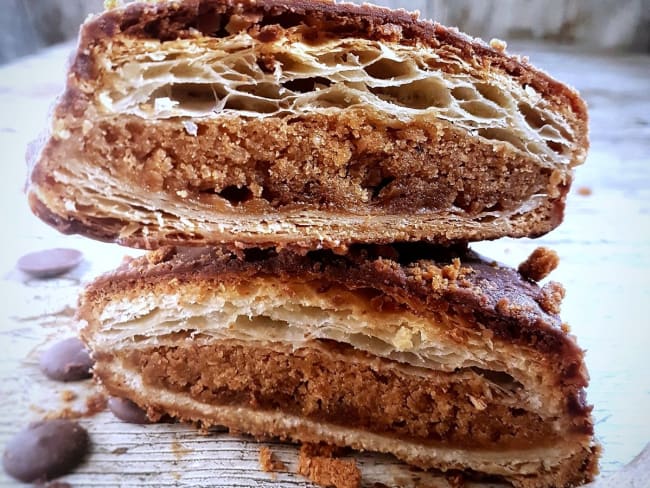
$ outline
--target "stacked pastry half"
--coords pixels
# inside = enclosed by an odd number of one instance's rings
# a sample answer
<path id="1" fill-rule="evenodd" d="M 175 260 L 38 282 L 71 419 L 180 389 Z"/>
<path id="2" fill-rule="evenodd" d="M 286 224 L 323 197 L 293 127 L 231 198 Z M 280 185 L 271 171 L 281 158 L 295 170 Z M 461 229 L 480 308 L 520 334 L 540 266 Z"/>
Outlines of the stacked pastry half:
<path id="1" fill-rule="evenodd" d="M 469 479 L 504 481 L 518 487 L 570 487 L 589 480 L 596 474 L 598 449 L 584 392 L 588 379 L 582 352 L 558 316 L 563 289 L 553 282 L 540 287 L 530 279 L 545 273 L 520 273 L 475 255 L 466 244 L 476 240 L 543 235 L 560 224 L 574 166 L 583 163 L 588 145 L 586 105 L 574 91 L 504 51 L 500 42 L 488 45 L 404 11 L 312 0 L 188 0 L 131 4 L 106 11 L 84 23 L 64 93 L 54 111 L 49 133 L 34 152 L 27 196 L 35 214 L 61 231 L 153 251 L 92 282 L 81 297 L 79 315 L 87 324 L 82 334 L 96 358 L 95 375 L 110 393 L 132 399 L 153 417 L 166 416 L 301 442 L 318 442 L 389 453 L 420 468 L 463 473 Z M 544 256 L 538 256 L 528 268 L 544 268 Z"/>

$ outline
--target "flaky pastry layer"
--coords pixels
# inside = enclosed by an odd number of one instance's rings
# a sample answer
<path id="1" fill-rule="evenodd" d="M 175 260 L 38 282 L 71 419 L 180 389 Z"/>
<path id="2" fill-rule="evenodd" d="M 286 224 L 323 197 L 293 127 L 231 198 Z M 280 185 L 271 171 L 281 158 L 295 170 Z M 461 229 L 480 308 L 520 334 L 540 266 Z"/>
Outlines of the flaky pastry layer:
<path id="1" fill-rule="evenodd" d="M 587 144 L 585 106 L 577 94 L 521 61 L 434 24 L 418 21 L 412 16 L 379 8 L 293 1 L 240 2 L 204 0 L 171 6 L 171 1 L 149 6 L 139 4 L 109 12 L 87 23 L 82 30 L 79 53 L 71 69 L 67 90 L 55 112 L 49 138 L 36 156 L 29 187 L 31 207 L 40 217 L 61 230 L 139 247 L 156 247 L 162 244 L 192 244 L 237 243 L 238 247 L 274 243 L 305 248 L 344 246 L 354 242 L 431 241 L 438 243 L 540 235 L 560 224 L 573 167 L 584 160 Z"/>

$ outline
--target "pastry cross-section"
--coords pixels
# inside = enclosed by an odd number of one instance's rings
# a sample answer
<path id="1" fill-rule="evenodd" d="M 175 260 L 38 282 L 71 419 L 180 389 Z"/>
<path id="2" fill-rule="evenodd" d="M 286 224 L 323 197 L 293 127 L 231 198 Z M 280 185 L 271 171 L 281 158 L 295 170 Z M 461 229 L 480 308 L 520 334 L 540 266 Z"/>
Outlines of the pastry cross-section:
<path id="1" fill-rule="evenodd" d="M 391 454 L 421 468 L 465 473 L 469 478 L 502 480 L 519 487 L 570 487 L 591 479 L 596 471 L 598 447 L 594 441 L 590 406 L 586 404 L 584 390 L 588 381 L 582 352 L 556 314 L 562 294 L 557 283 L 540 287 L 523 279 L 516 271 L 485 260 L 465 249 L 419 245 L 353 246 L 345 256 L 322 250 L 303 254 L 271 250 L 248 250 L 237 256 L 224 248 L 165 248 L 126 263 L 88 285 L 81 299 L 79 316 L 86 324 L 82 334 L 96 361 L 94 373 L 111 395 L 126 397 L 146 409 L 152 418 L 168 415 L 207 426 L 220 425 L 262 437 L 272 436 L 299 442 L 319 442 Z"/>
<path id="2" fill-rule="evenodd" d="M 238 248 L 272 245 L 308 248 L 340 248 L 359 242 L 425 241 L 447 243 L 544 234 L 560 224 L 574 166 L 583 163 L 588 145 L 586 107 L 578 94 L 521 59 L 435 23 L 422 21 L 414 14 L 377 7 L 304 0 L 189 0 L 131 4 L 90 19 L 82 27 L 78 50 L 69 71 L 66 89 L 53 113 L 49 133 L 34 150 L 28 193 L 33 212 L 61 231 L 151 249 L 166 244 L 198 245 L 235 244 Z"/>

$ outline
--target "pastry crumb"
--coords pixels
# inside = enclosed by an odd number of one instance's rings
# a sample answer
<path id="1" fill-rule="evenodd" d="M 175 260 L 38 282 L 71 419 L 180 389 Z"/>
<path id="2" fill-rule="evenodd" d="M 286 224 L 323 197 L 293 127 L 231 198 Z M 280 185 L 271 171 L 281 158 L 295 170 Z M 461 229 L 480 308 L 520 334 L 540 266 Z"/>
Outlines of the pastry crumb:
<path id="1" fill-rule="evenodd" d="M 442 273 L 443 277 L 449 280 L 453 281 L 457 279 L 460 273 L 461 267 L 460 259 L 456 258 L 452 259 L 452 264 L 444 266 L 442 269 Z"/>
<path id="2" fill-rule="evenodd" d="M 482 398 L 478 398 L 471 395 L 468 395 L 469 400 L 470 402 L 477 410 L 482 411 L 486 409 L 487 408 L 487 404 L 486 403 Z"/>
<path id="3" fill-rule="evenodd" d="M 592 195 L 593 192 L 591 188 L 587 186 L 582 186 L 577 189 L 577 193 L 582 196 L 588 196 Z"/>
<path id="4" fill-rule="evenodd" d="M 146 256 L 147 261 L 152 265 L 156 265 L 168 260 L 175 252 L 175 248 L 169 246 L 167 247 L 162 247 L 153 251 L 149 252 Z"/>
<path id="5" fill-rule="evenodd" d="M 466 486 L 465 480 L 464 476 L 460 473 L 454 473 L 452 474 L 447 474 L 446 478 L 451 488 L 465 488 Z"/>
<path id="6" fill-rule="evenodd" d="M 297 473 L 307 478 L 314 483 L 323 487 L 346 488 L 357 488 L 361 486 L 361 473 L 354 459 L 339 459 L 332 457 L 336 448 L 324 445 L 302 444 L 300 451 L 298 469 Z"/>
<path id="7" fill-rule="evenodd" d="M 551 281 L 543 286 L 541 290 L 541 298 L 537 301 L 545 312 L 553 314 L 559 314 L 561 310 L 561 304 L 566 292 L 562 284 Z"/>
<path id="8" fill-rule="evenodd" d="M 61 391 L 60 396 L 61 400 L 67 403 L 67 402 L 71 402 L 77 398 L 77 397 L 76 393 L 71 390 L 65 390 Z"/>
<path id="9" fill-rule="evenodd" d="M 64 407 L 64 408 L 54 411 L 47 412 L 43 417 L 44 420 L 65 419 L 69 420 L 82 418 L 84 416 L 82 412 L 69 407 Z"/>
<path id="10" fill-rule="evenodd" d="M 86 398 L 86 405 L 85 416 L 91 416 L 96 414 L 106 409 L 107 405 L 107 399 L 105 395 L 101 393 L 96 393 Z"/>
<path id="11" fill-rule="evenodd" d="M 46 412 L 43 416 L 45 420 L 56 419 L 76 419 L 93 416 L 102 411 L 106 408 L 106 397 L 101 393 L 96 393 L 86 398 L 85 403 L 85 408 L 82 410 L 77 410 L 68 406 L 62 408 L 56 411 Z M 78 397 L 73 391 L 66 390 L 60 394 L 63 401 L 70 402 Z"/>
<path id="12" fill-rule="evenodd" d="M 185 120 L 182 123 L 188 135 L 197 136 L 198 132 L 198 128 L 197 124 L 192 121 Z"/>
<path id="13" fill-rule="evenodd" d="M 537 282 L 548 276 L 552 271 L 556 269 L 560 261 L 559 257 L 555 251 L 545 247 L 537 247 L 526 260 L 519 265 L 518 270 L 522 277 Z"/>
<path id="14" fill-rule="evenodd" d="M 490 40 L 489 44 L 491 48 L 497 51 L 502 53 L 506 51 L 507 47 L 507 43 L 505 41 L 495 38 L 494 38 Z"/>
<path id="15" fill-rule="evenodd" d="M 273 452 L 270 448 L 266 447 L 261 447 L 259 454 L 259 462 L 260 466 L 263 471 L 272 473 L 282 471 L 286 471 L 286 465 L 281 461 L 276 458 Z"/>

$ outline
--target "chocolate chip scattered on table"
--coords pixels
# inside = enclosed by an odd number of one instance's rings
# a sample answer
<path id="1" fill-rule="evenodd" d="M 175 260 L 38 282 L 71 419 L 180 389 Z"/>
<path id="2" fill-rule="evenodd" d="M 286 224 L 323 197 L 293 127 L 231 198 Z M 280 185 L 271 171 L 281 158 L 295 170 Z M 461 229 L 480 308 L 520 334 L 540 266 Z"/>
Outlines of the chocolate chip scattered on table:
<path id="1" fill-rule="evenodd" d="M 133 402 L 127 399 L 112 397 L 108 401 L 108 408 L 116 417 L 128 423 L 139 424 L 146 424 L 153 423 L 148 417 L 145 411 Z"/>
<path id="2" fill-rule="evenodd" d="M 23 482 L 46 481 L 68 473 L 81 463 L 87 453 L 90 444 L 87 431 L 78 423 L 71 420 L 55 419 L 32 423 L 24 430 L 16 434 L 8 443 L 3 455 L 3 466 L 5 471 L 14 478 Z"/>
<path id="3" fill-rule="evenodd" d="M 51 278 L 59 276 L 70 271 L 80 264 L 83 258 L 83 254 L 79 251 L 74 249 L 60 248 L 55 248 L 30 253 L 22 256 L 17 263 L 18 269 L 31 276 L 37 278 Z"/>
<path id="4" fill-rule="evenodd" d="M 64 382 L 77 381 L 92 377 L 91 369 L 94 363 L 84 343 L 78 338 L 73 337 L 58 342 L 45 351 L 40 358 L 39 367 L 44 374 L 51 379 Z"/>

